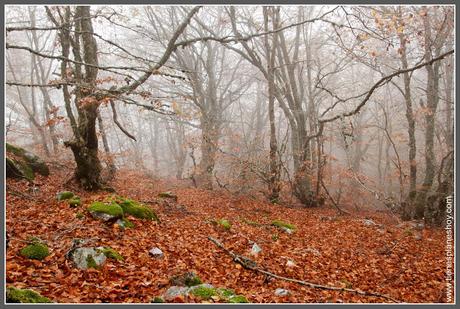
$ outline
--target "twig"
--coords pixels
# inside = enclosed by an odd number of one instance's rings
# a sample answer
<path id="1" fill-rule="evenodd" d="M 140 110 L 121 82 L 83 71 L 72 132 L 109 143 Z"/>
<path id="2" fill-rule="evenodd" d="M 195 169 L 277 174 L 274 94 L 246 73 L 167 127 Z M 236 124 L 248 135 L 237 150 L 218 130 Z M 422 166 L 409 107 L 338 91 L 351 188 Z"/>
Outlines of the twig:
<path id="1" fill-rule="evenodd" d="M 355 289 L 338 287 L 318 284 L 310 282 L 289 278 L 277 275 L 268 271 L 262 269 L 258 267 L 256 263 L 248 258 L 238 255 L 224 247 L 221 242 L 216 239 L 212 237 L 208 236 L 208 239 L 232 257 L 234 261 L 242 265 L 244 268 L 258 272 L 271 277 L 286 281 L 295 283 L 312 288 L 318 289 L 339 291 L 348 292 L 356 294 L 363 296 L 369 296 L 378 297 L 389 300 L 396 303 L 400 303 L 401 302 L 389 296 L 381 294 L 374 292 L 369 292 Z"/>
<path id="2" fill-rule="evenodd" d="M 7 189 L 7 193 L 9 193 L 9 194 L 25 198 L 30 199 L 36 199 L 36 198 L 30 195 L 17 191 L 11 190 L 12 189 Z"/>
<path id="3" fill-rule="evenodd" d="M 320 179 L 321 185 L 332 202 L 332 203 L 336 209 L 337 209 L 340 214 L 345 214 L 350 215 L 350 213 L 343 210 L 338 206 L 338 204 L 331 195 L 326 187 L 322 178 Z"/>
<path id="4" fill-rule="evenodd" d="M 113 119 L 115 123 L 122 132 L 127 136 L 135 141 L 137 141 L 136 138 L 125 129 L 118 120 L 116 108 L 114 104 L 113 100 L 110 100 L 110 104 L 112 109 L 113 115 Z"/>

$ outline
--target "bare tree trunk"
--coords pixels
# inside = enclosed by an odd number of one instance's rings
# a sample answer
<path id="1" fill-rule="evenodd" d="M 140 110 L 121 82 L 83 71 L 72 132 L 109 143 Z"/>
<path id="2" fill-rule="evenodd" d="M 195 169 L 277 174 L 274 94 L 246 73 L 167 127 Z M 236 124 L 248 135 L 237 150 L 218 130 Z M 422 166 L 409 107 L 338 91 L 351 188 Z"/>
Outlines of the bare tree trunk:
<path id="1" fill-rule="evenodd" d="M 202 131 L 201 148 L 201 157 L 200 161 L 198 165 L 198 171 L 197 180 L 199 185 L 207 189 L 212 190 L 213 186 L 213 172 L 215 165 L 216 156 L 217 152 L 217 145 L 220 133 L 220 126 L 213 120 L 213 116 L 210 117 L 206 115 L 201 117 L 201 127 Z"/>
<path id="2" fill-rule="evenodd" d="M 19 100 L 19 102 L 24 109 L 30 122 L 29 123 L 30 127 L 32 131 L 32 136 L 35 144 L 41 143 L 44 149 L 46 154 L 48 155 L 50 154 L 46 139 L 46 137 L 43 126 L 39 122 L 39 121 L 36 117 L 36 111 L 35 113 L 36 108 L 35 95 L 34 91 L 31 91 L 31 96 L 32 110 L 30 109 L 30 105 L 28 106 L 25 99 L 24 100 L 24 95 L 22 90 L 19 86 L 17 89 Z M 15 81 L 17 80 L 16 76 L 15 71 L 9 57 L 6 57 L 7 63 L 11 70 L 12 77 Z M 31 72 L 31 80 L 33 84 L 33 72 Z M 40 140 L 37 139 L 37 133 L 39 134 Z"/>
<path id="3" fill-rule="evenodd" d="M 54 107 L 47 89 L 43 87 L 39 87 L 43 98 L 43 106 L 45 113 L 45 118 L 48 124 L 49 132 L 53 147 L 53 152 L 57 155 L 58 147 L 59 142 L 56 134 L 55 124 L 51 121 L 50 109 L 53 109 Z M 51 63 L 48 70 L 48 74 L 46 73 L 42 63 L 42 61 L 38 61 L 34 57 L 33 62 L 33 69 L 35 72 L 36 79 L 42 84 L 47 84 L 47 77 L 51 68 Z M 40 49 L 38 36 L 36 31 L 32 31 L 32 44 L 36 49 Z M 36 12 L 29 7 L 29 15 L 31 22 L 31 27 L 36 27 Z"/>
<path id="4" fill-rule="evenodd" d="M 403 94 L 406 107 L 406 118 L 408 123 L 409 149 L 409 153 L 408 155 L 410 167 L 409 176 L 409 190 L 408 201 L 402 204 L 402 219 L 407 220 L 411 218 L 411 213 L 413 209 L 417 191 L 416 192 L 417 173 L 416 150 L 415 123 L 415 119 L 412 107 L 411 86 L 411 75 L 407 72 L 403 74 L 404 89 Z M 402 65 L 402 69 L 408 69 L 408 63 L 406 51 L 406 37 L 402 31 L 399 35 L 400 45 L 400 60 Z M 401 10 L 400 12 L 399 11 L 401 17 Z"/>
<path id="5" fill-rule="evenodd" d="M 108 180 L 110 180 L 114 178 L 116 172 L 116 168 L 110 149 L 108 142 L 107 137 L 103 123 L 103 121 L 99 111 L 97 111 L 97 117 L 99 129 L 102 139 L 104 150 L 107 158 L 108 176 Z"/>
<path id="6" fill-rule="evenodd" d="M 422 219 L 424 216 L 427 195 L 432 186 L 435 174 L 434 138 L 435 128 L 435 120 L 436 112 L 439 100 L 439 75 L 440 63 L 435 63 L 425 67 L 427 71 L 427 76 L 426 105 L 427 111 L 425 115 L 425 177 L 421 188 L 417 197 L 415 212 L 415 219 Z M 424 18 L 425 42 L 425 60 L 428 61 L 432 59 L 432 50 L 434 42 L 432 41 L 431 34 L 431 25 L 428 13 Z M 440 52 L 440 48 L 436 48 L 435 56 L 439 56 Z"/>
<path id="7" fill-rule="evenodd" d="M 81 86 L 77 86 L 75 100 L 79 114 L 78 121 L 74 131 L 74 140 L 64 142 L 65 146 L 70 147 L 74 155 L 77 166 L 75 173 L 76 178 L 87 190 L 95 190 L 102 187 L 101 178 L 101 164 L 98 155 L 98 141 L 96 129 L 97 110 L 99 105 L 97 100 L 92 94 L 93 89 L 84 88 Z M 83 59 L 85 63 L 92 65 L 98 65 L 97 52 L 97 45 L 92 33 L 93 29 L 89 6 L 77 6 L 75 13 L 76 33 L 72 42 L 67 32 L 67 41 L 71 42 L 74 55 L 78 62 L 81 60 L 80 49 L 83 50 Z M 83 75 L 81 66 L 76 63 L 75 70 L 75 79 L 80 82 L 84 82 L 95 87 L 95 83 L 98 71 L 97 67 L 85 65 L 85 74 Z M 67 78 L 67 67 L 64 65 L 64 70 L 62 78 Z M 82 99 L 88 100 L 86 104 L 79 104 Z M 80 39 L 82 45 L 80 48 Z"/>
<path id="8" fill-rule="evenodd" d="M 280 178 L 280 168 L 279 159 L 277 154 L 278 148 L 276 136 L 275 115 L 275 106 L 274 108 L 275 97 L 274 93 L 275 89 L 274 81 L 275 75 L 274 76 L 275 64 L 275 56 L 277 41 L 277 35 L 273 35 L 273 40 L 271 48 L 268 40 L 268 36 L 265 37 L 265 44 L 267 61 L 268 83 L 268 108 L 270 128 L 269 172 L 268 186 L 269 192 L 269 200 L 272 202 L 277 202 L 279 198 L 280 186 L 279 180 Z M 268 23 L 271 14 L 273 29 L 278 26 L 277 15 L 275 15 L 275 9 L 274 7 L 264 7 L 264 21 L 265 31 L 269 31 Z M 279 11 L 279 7 L 276 10 Z"/>

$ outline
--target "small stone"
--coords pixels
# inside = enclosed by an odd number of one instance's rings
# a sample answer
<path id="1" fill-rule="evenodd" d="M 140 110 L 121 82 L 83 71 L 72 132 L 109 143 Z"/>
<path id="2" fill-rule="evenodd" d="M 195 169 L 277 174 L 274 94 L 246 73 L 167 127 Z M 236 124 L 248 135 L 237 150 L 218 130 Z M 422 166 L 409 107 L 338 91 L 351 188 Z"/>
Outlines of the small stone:
<path id="1" fill-rule="evenodd" d="M 275 296 L 279 296 L 282 297 L 286 296 L 290 294 L 289 290 L 284 289 L 280 288 L 277 288 L 275 291 Z"/>
<path id="2" fill-rule="evenodd" d="M 111 221 L 117 218 L 118 217 L 109 214 L 98 212 L 90 212 L 90 214 L 94 217 L 92 218 L 98 219 L 102 221 L 107 222 Z"/>
<path id="3" fill-rule="evenodd" d="M 308 248 L 303 251 L 307 252 L 312 253 L 317 256 L 320 256 L 321 254 L 317 249 L 313 248 Z"/>
<path id="4" fill-rule="evenodd" d="M 291 260 L 288 260 L 286 263 L 287 268 L 288 267 L 293 267 L 297 265 Z"/>
<path id="5" fill-rule="evenodd" d="M 80 247 L 82 248 L 77 248 L 72 252 L 71 257 L 76 267 L 80 269 L 87 269 L 93 266 L 99 267 L 99 266 L 103 265 L 106 260 L 105 254 L 95 248 L 87 247 Z M 95 265 L 89 265 L 88 261 L 94 262 Z"/>
<path id="6" fill-rule="evenodd" d="M 373 226 L 377 224 L 372 220 L 368 219 L 367 219 L 365 219 L 362 221 L 365 226 Z"/>
<path id="7" fill-rule="evenodd" d="M 262 249 L 260 248 L 261 247 L 256 244 L 258 243 L 254 243 L 251 250 L 251 254 L 254 254 L 255 255 L 262 251 Z"/>
<path id="8" fill-rule="evenodd" d="M 201 284 L 189 287 L 187 291 L 187 293 L 190 293 L 195 290 L 201 288 L 214 289 L 214 285 L 213 287 L 211 284 L 203 283 L 205 284 Z"/>
<path id="9" fill-rule="evenodd" d="M 157 247 L 152 248 L 149 252 L 149 254 L 153 256 L 154 258 L 159 259 L 163 258 L 164 256 L 164 252 L 163 254 L 162 250 Z"/>
<path id="10" fill-rule="evenodd" d="M 163 298 L 166 301 L 172 301 L 178 297 L 183 297 L 187 295 L 189 288 L 180 286 L 172 286 L 164 293 Z"/>
<path id="11" fill-rule="evenodd" d="M 292 234 L 293 232 L 293 230 L 286 227 L 282 227 L 280 228 L 288 234 Z"/>
<path id="12" fill-rule="evenodd" d="M 416 224 L 415 222 L 414 228 L 415 230 L 420 231 L 424 230 L 425 226 L 424 222 L 417 222 Z"/>
<path id="13" fill-rule="evenodd" d="M 202 284 L 202 280 L 192 271 L 189 271 L 184 273 L 173 276 L 170 280 L 170 284 L 174 286 L 186 286 L 188 287 L 197 285 Z"/>

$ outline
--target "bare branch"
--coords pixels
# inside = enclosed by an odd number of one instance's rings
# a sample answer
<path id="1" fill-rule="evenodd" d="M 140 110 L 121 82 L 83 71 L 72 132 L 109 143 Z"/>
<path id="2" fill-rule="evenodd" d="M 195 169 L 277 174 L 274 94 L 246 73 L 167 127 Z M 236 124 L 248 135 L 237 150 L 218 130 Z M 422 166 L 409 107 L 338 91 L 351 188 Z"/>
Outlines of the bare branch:
<path id="1" fill-rule="evenodd" d="M 334 121 L 341 118 L 349 117 L 358 113 L 364 106 L 368 101 L 374 92 L 374 91 L 391 81 L 392 78 L 404 73 L 411 72 L 426 66 L 431 65 L 436 62 L 444 58 L 449 55 L 454 53 L 454 50 L 449 50 L 451 51 L 446 52 L 439 56 L 428 61 L 424 62 L 420 64 L 404 70 L 399 70 L 391 74 L 381 78 L 378 82 L 373 85 L 365 97 L 353 111 L 348 112 L 328 118 L 324 119 L 319 119 L 319 123 L 326 123 Z"/>

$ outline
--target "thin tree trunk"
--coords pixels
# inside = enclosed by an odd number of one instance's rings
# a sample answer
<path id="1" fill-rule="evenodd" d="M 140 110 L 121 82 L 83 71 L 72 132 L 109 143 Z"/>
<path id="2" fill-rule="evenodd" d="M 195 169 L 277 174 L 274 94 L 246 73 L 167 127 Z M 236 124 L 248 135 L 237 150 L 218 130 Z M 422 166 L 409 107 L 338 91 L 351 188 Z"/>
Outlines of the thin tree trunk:
<path id="1" fill-rule="evenodd" d="M 107 158 L 108 176 L 108 180 L 110 180 L 114 178 L 116 172 L 116 168 L 110 149 L 107 137 L 103 123 L 102 117 L 99 110 L 98 112 L 97 110 L 97 117 L 99 129 L 99 131 L 101 135 L 104 149 Z"/>
<path id="2" fill-rule="evenodd" d="M 417 169 L 416 154 L 415 120 L 415 119 L 412 107 L 411 86 L 411 78 L 408 72 L 405 73 L 403 73 L 404 93 L 403 92 L 406 108 L 406 117 L 408 124 L 408 132 L 409 140 L 408 144 L 409 148 L 409 153 L 408 155 L 410 168 L 409 177 L 409 193 L 407 202 L 403 203 L 402 216 L 403 221 L 411 218 L 411 214 L 416 196 Z M 403 70 L 408 68 L 408 63 L 406 51 L 406 38 L 403 32 L 399 34 L 400 46 L 400 58 Z"/>

